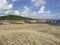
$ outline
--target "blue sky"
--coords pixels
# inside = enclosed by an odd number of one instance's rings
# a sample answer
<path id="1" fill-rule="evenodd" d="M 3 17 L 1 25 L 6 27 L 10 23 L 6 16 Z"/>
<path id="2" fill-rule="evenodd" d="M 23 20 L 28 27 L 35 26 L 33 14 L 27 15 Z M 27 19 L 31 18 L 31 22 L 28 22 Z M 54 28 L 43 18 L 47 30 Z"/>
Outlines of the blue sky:
<path id="1" fill-rule="evenodd" d="M 18 15 L 26 17 L 36 18 L 43 19 L 59 19 L 60 21 L 60 0 L 0 0 L 0 16 L 8 15 L 9 14 Z"/>

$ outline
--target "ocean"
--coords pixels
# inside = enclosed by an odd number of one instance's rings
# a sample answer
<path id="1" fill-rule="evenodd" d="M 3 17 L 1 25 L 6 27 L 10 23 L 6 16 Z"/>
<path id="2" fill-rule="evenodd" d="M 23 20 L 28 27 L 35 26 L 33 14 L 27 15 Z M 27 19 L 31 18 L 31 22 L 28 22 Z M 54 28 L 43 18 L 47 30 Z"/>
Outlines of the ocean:
<path id="1" fill-rule="evenodd" d="M 55 26 L 60 26 L 60 20 L 54 20 L 54 21 L 50 23 L 38 22 L 33 22 L 30 24 L 47 24 Z"/>
<path id="2" fill-rule="evenodd" d="M 60 26 L 60 20 L 54 20 L 54 22 L 51 22 L 50 25 L 55 25 Z"/>

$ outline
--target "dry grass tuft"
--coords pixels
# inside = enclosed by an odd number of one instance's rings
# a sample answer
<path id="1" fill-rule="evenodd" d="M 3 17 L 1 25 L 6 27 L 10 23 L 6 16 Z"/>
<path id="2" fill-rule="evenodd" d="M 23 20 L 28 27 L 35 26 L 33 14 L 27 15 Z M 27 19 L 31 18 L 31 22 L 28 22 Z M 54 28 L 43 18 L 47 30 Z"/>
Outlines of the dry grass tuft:
<path id="1" fill-rule="evenodd" d="M 8 31 L 0 33 L 0 45 L 60 45 L 60 39 L 59 39 L 56 37 L 50 34 L 45 33 L 41 32 L 40 33 L 36 31 L 23 30 L 14 31 L 10 30 L 11 31 Z"/>

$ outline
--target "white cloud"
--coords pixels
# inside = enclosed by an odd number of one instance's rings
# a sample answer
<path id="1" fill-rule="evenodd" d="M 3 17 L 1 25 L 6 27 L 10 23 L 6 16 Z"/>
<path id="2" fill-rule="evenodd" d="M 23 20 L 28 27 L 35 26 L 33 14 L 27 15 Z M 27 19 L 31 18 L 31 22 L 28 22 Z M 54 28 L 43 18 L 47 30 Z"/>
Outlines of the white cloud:
<path id="1" fill-rule="evenodd" d="M 50 10 L 45 12 L 47 15 L 51 15 L 51 11 Z"/>
<path id="2" fill-rule="evenodd" d="M 51 12 L 50 10 L 45 13 L 49 14 L 51 13 Z"/>
<path id="3" fill-rule="evenodd" d="M 13 0 L 11 1 L 16 2 L 18 0 Z"/>
<path id="4" fill-rule="evenodd" d="M 45 19 L 46 16 L 50 17 L 51 13 L 51 11 L 49 10 L 45 10 L 45 8 L 46 0 L 30 0 L 33 2 L 33 6 L 38 7 L 36 8 L 40 7 L 40 8 L 37 12 L 33 12 L 32 14 L 38 16 L 36 15 L 41 15 L 39 16 L 43 18 L 44 17 Z"/>
<path id="5" fill-rule="evenodd" d="M 29 8 L 25 6 L 23 11 L 19 13 L 23 16 L 31 16 L 42 15 L 50 15 L 51 13 L 50 9 L 49 11 L 45 11 L 45 6 L 42 6 L 39 11 L 33 11 Z"/>
<path id="6" fill-rule="evenodd" d="M 23 11 L 19 13 L 22 15 L 20 16 L 32 17 L 37 15 L 37 12 L 35 11 L 33 11 L 29 8 L 25 6 Z"/>
<path id="7" fill-rule="evenodd" d="M 51 13 L 50 9 L 49 11 L 45 11 L 45 6 L 42 6 L 38 12 L 38 14 L 45 14 L 50 15 Z"/>
<path id="8" fill-rule="evenodd" d="M 22 16 L 26 16 L 30 15 L 30 8 L 29 8 L 25 6 L 23 11 L 21 12 Z"/>
<path id="9" fill-rule="evenodd" d="M 44 8 L 46 7 L 42 6 L 38 12 L 39 13 L 43 14 L 44 12 L 45 14 Z"/>
<path id="10" fill-rule="evenodd" d="M 0 0 L 0 9 L 2 9 L 6 7 L 8 3 L 6 0 Z"/>
<path id="11" fill-rule="evenodd" d="M 9 9 L 13 8 L 13 4 L 8 4 L 7 0 L 2 1 L 4 0 L 0 0 L 0 10 L 3 9 L 4 10 L 5 9 Z"/>
<path id="12" fill-rule="evenodd" d="M 15 15 L 20 15 L 19 11 L 17 10 L 16 10 L 12 13 Z"/>
<path id="13" fill-rule="evenodd" d="M 37 12 L 33 12 L 33 14 L 31 15 L 36 16 L 37 14 Z"/>
<path id="14" fill-rule="evenodd" d="M 33 0 L 31 1 L 35 4 L 32 4 L 37 7 L 41 6 L 46 4 L 45 0 Z"/>
<path id="15" fill-rule="evenodd" d="M 45 6 L 42 6 L 40 10 L 42 11 L 43 10 L 44 12 Z"/>
<path id="16" fill-rule="evenodd" d="M 13 8 L 13 4 L 9 4 L 7 7 L 7 9 L 12 9 Z"/>
<path id="17" fill-rule="evenodd" d="M 38 0 L 32 0 L 32 2 L 36 2 Z"/>
<path id="18" fill-rule="evenodd" d="M 7 15 L 12 14 L 12 10 L 8 10 L 3 12 L 5 13 L 3 14 Z"/>
<path id="19" fill-rule="evenodd" d="M 13 4 L 8 4 L 8 1 L 6 0 L 0 0 L 0 15 L 3 15 L 8 14 L 9 11 L 10 13 L 13 7 Z"/>

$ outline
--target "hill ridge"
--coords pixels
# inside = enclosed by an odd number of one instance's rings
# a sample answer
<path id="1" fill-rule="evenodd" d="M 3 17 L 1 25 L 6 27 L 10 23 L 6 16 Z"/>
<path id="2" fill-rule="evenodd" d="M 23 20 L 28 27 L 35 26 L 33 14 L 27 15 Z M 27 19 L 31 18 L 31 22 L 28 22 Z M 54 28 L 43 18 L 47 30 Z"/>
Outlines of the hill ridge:
<path id="1" fill-rule="evenodd" d="M 0 19 L 1 20 L 35 20 L 32 18 L 24 17 L 16 15 L 9 15 L 5 16 L 1 16 Z"/>

